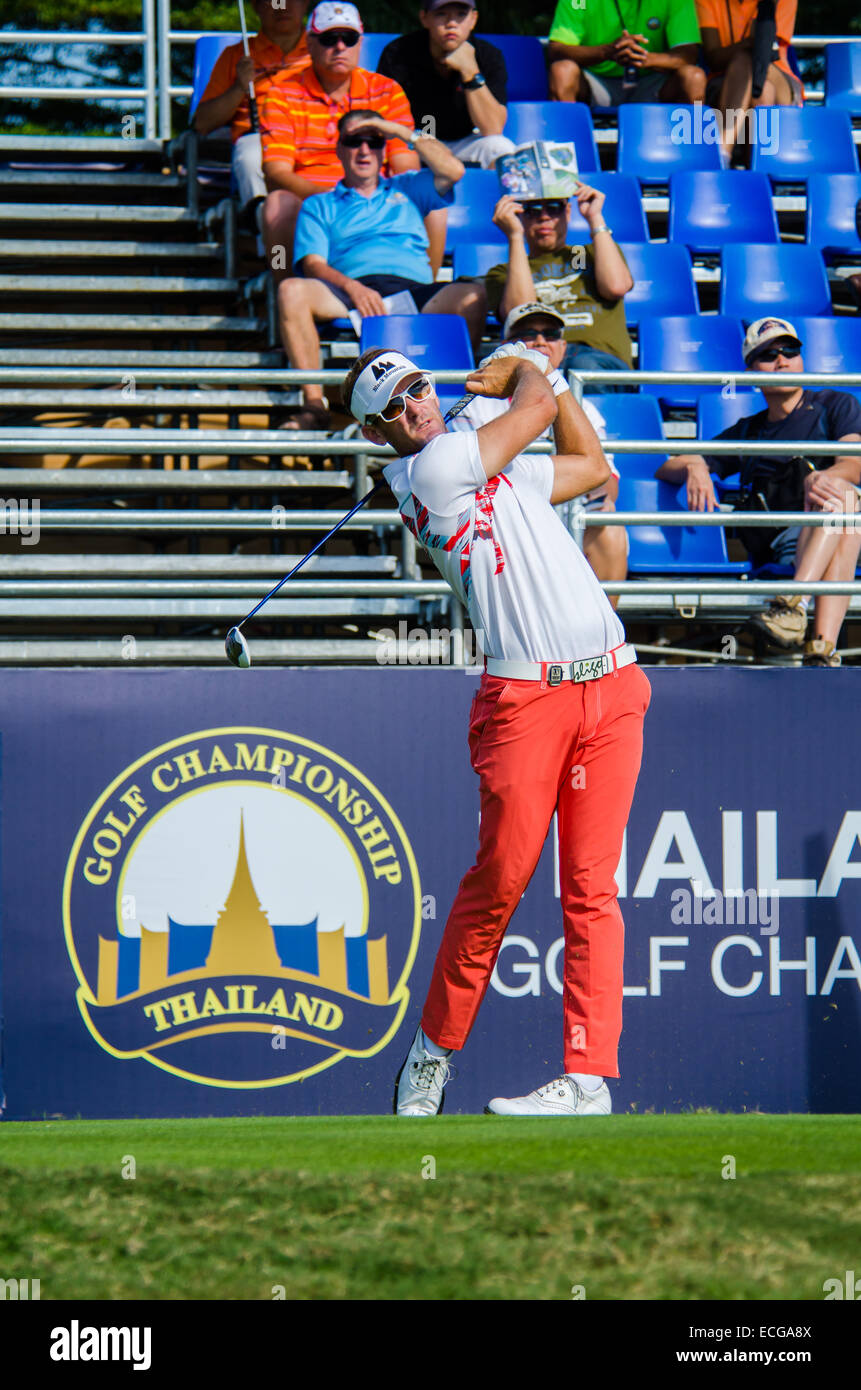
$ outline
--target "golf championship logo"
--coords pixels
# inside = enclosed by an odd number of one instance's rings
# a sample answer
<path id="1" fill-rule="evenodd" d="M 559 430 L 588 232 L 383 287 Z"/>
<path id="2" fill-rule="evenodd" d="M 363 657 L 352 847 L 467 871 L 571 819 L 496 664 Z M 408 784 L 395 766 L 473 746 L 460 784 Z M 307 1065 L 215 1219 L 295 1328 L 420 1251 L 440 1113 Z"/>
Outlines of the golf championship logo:
<path id="1" fill-rule="evenodd" d="M 63 904 L 67 948 L 79 982 L 77 999 L 83 1020 L 95 1040 L 116 1059 L 142 1058 L 185 1079 L 219 1087 L 252 1088 L 296 1082 L 349 1057 L 370 1057 L 387 1045 L 401 1023 L 409 998 L 407 983 L 419 943 L 421 895 L 413 851 L 392 808 L 359 770 L 323 747 L 279 730 L 238 727 L 192 733 L 154 750 L 123 771 L 96 801 L 79 830 L 66 869 Z"/>

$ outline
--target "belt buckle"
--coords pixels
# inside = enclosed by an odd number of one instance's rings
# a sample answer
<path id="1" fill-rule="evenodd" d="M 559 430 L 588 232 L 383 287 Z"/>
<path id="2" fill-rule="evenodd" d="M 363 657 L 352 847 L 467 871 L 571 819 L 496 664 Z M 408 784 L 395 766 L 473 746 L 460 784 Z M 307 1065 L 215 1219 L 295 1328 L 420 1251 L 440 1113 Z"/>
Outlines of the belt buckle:
<path id="1" fill-rule="evenodd" d="M 561 684 L 563 677 L 563 666 L 560 664 L 552 664 L 548 666 L 547 677 L 547 682 L 549 686 L 554 687 Z"/>

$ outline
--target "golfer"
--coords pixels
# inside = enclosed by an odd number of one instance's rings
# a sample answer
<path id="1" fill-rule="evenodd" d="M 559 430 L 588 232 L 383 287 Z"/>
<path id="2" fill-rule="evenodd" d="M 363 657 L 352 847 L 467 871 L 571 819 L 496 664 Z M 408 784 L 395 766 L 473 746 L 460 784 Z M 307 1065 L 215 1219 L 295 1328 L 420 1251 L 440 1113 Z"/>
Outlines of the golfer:
<path id="1" fill-rule="evenodd" d="M 643 723 L 651 689 L 593 572 L 553 507 L 607 482 L 610 472 L 593 427 L 548 359 L 518 343 L 505 345 L 466 380 L 469 393 L 512 400 L 508 411 L 475 431 L 447 432 L 431 380 L 401 353 L 375 349 L 360 356 L 345 381 L 344 399 L 370 442 L 392 445 L 399 457 L 383 468 L 405 523 L 425 548 L 483 636 L 485 671 L 471 709 L 469 732 L 472 765 L 480 779 L 481 819 L 477 861 L 461 882 L 438 952 L 421 1022 L 396 1084 L 395 1113 L 420 1116 L 440 1113 L 451 1052 L 463 1048 L 484 997 L 506 929 L 537 864 L 554 812 L 558 814 L 560 886 L 564 918 L 563 1073 L 524 1097 L 490 1100 L 489 1114 L 569 1116 L 610 1113 L 611 1101 L 605 1078 L 618 1076 L 617 1049 L 622 1020 L 623 926 L 614 876 L 641 760 Z M 522 451 L 552 423 L 557 454 L 523 455 Z"/>

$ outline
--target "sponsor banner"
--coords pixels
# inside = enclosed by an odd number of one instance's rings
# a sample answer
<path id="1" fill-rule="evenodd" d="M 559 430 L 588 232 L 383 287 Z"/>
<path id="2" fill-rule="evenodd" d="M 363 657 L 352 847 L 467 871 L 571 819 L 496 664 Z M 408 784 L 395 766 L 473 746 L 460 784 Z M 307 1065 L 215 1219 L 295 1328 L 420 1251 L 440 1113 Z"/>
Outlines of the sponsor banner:
<path id="1" fill-rule="evenodd" d="M 448 908 L 476 850 L 478 783 L 469 766 L 466 727 L 477 671 L 399 668 L 378 670 L 8 671 L 0 691 L 2 870 L 0 906 L 0 1001 L 5 1117 L 389 1113 L 395 1076 L 414 1034 Z M 614 1108 L 854 1111 L 861 1105 L 857 1058 L 861 1034 L 861 754 L 854 730 L 860 682 L 856 671 L 744 671 L 656 668 L 648 671 L 653 687 L 642 772 L 616 876 L 626 927 L 625 1020 Z M 562 1048 L 562 920 L 554 824 L 545 851 L 508 930 L 484 1004 L 449 1088 L 446 1113 L 480 1112 L 491 1095 L 519 1095 L 559 1074 Z M 572 761 L 572 784 L 586 774 Z"/>

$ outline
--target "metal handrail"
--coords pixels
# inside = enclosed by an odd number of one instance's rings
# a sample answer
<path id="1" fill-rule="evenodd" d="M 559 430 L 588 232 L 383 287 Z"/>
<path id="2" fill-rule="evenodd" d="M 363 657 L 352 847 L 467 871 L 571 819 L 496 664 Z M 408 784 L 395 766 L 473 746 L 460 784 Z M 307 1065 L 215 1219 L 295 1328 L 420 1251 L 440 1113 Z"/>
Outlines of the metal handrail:
<path id="1" fill-rule="evenodd" d="M 0 45 L 70 44 L 107 45 L 122 45 L 142 48 L 142 85 L 138 87 L 97 86 L 84 84 L 77 86 L 45 86 L 0 85 L 0 97 L 12 100 L 38 100 L 43 99 L 128 101 L 141 103 L 144 107 L 144 139 L 149 141 L 157 139 L 157 95 L 155 78 L 156 45 L 155 0 L 141 0 L 141 28 L 140 32 L 122 33 L 111 31 L 90 33 L 57 31 L 7 30 L 0 32 Z M 46 141 L 62 149 L 64 138 L 59 136 L 20 136 L 18 140 L 35 147 L 46 148 Z"/>
<path id="2" fill-rule="evenodd" d="M 280 368 L 144 367 L 125 368 L 120 361 L 113 367 L 57 366 L 20 367 L 0 365 L 0 385 L 31 382 L 36 377 L 40 383 L 63 382 L 82 384 L 115 383 L 118 379 L 150 384 L 178 384 L 191 382 L 250 388 L 266 386 L 296 387 L 311 384 L 335 386 L 343 383 L 349 368 L 312 370 Z M 698 384 L 726 387 L 736 383 L 744 389 L 766 385 L 774 379 L 766 373 L 739 368 L 722 371 L 675 372 L 663 370 L 586 370 L 568 373 L 572 383 L 597 383 L 633 386 L 646 383 L 675 385 Z M 783 386 L 824 387 L 846 386 L 861 388 L 861 372 L 781 372 L 779 384 Z M 430 373 L 438 384 L 457 385 L 464 383 L 472 373 L 469 369 L 438 369 Z M 702 315 L 703 325 L 708 326 L 709 315 Z"/>

